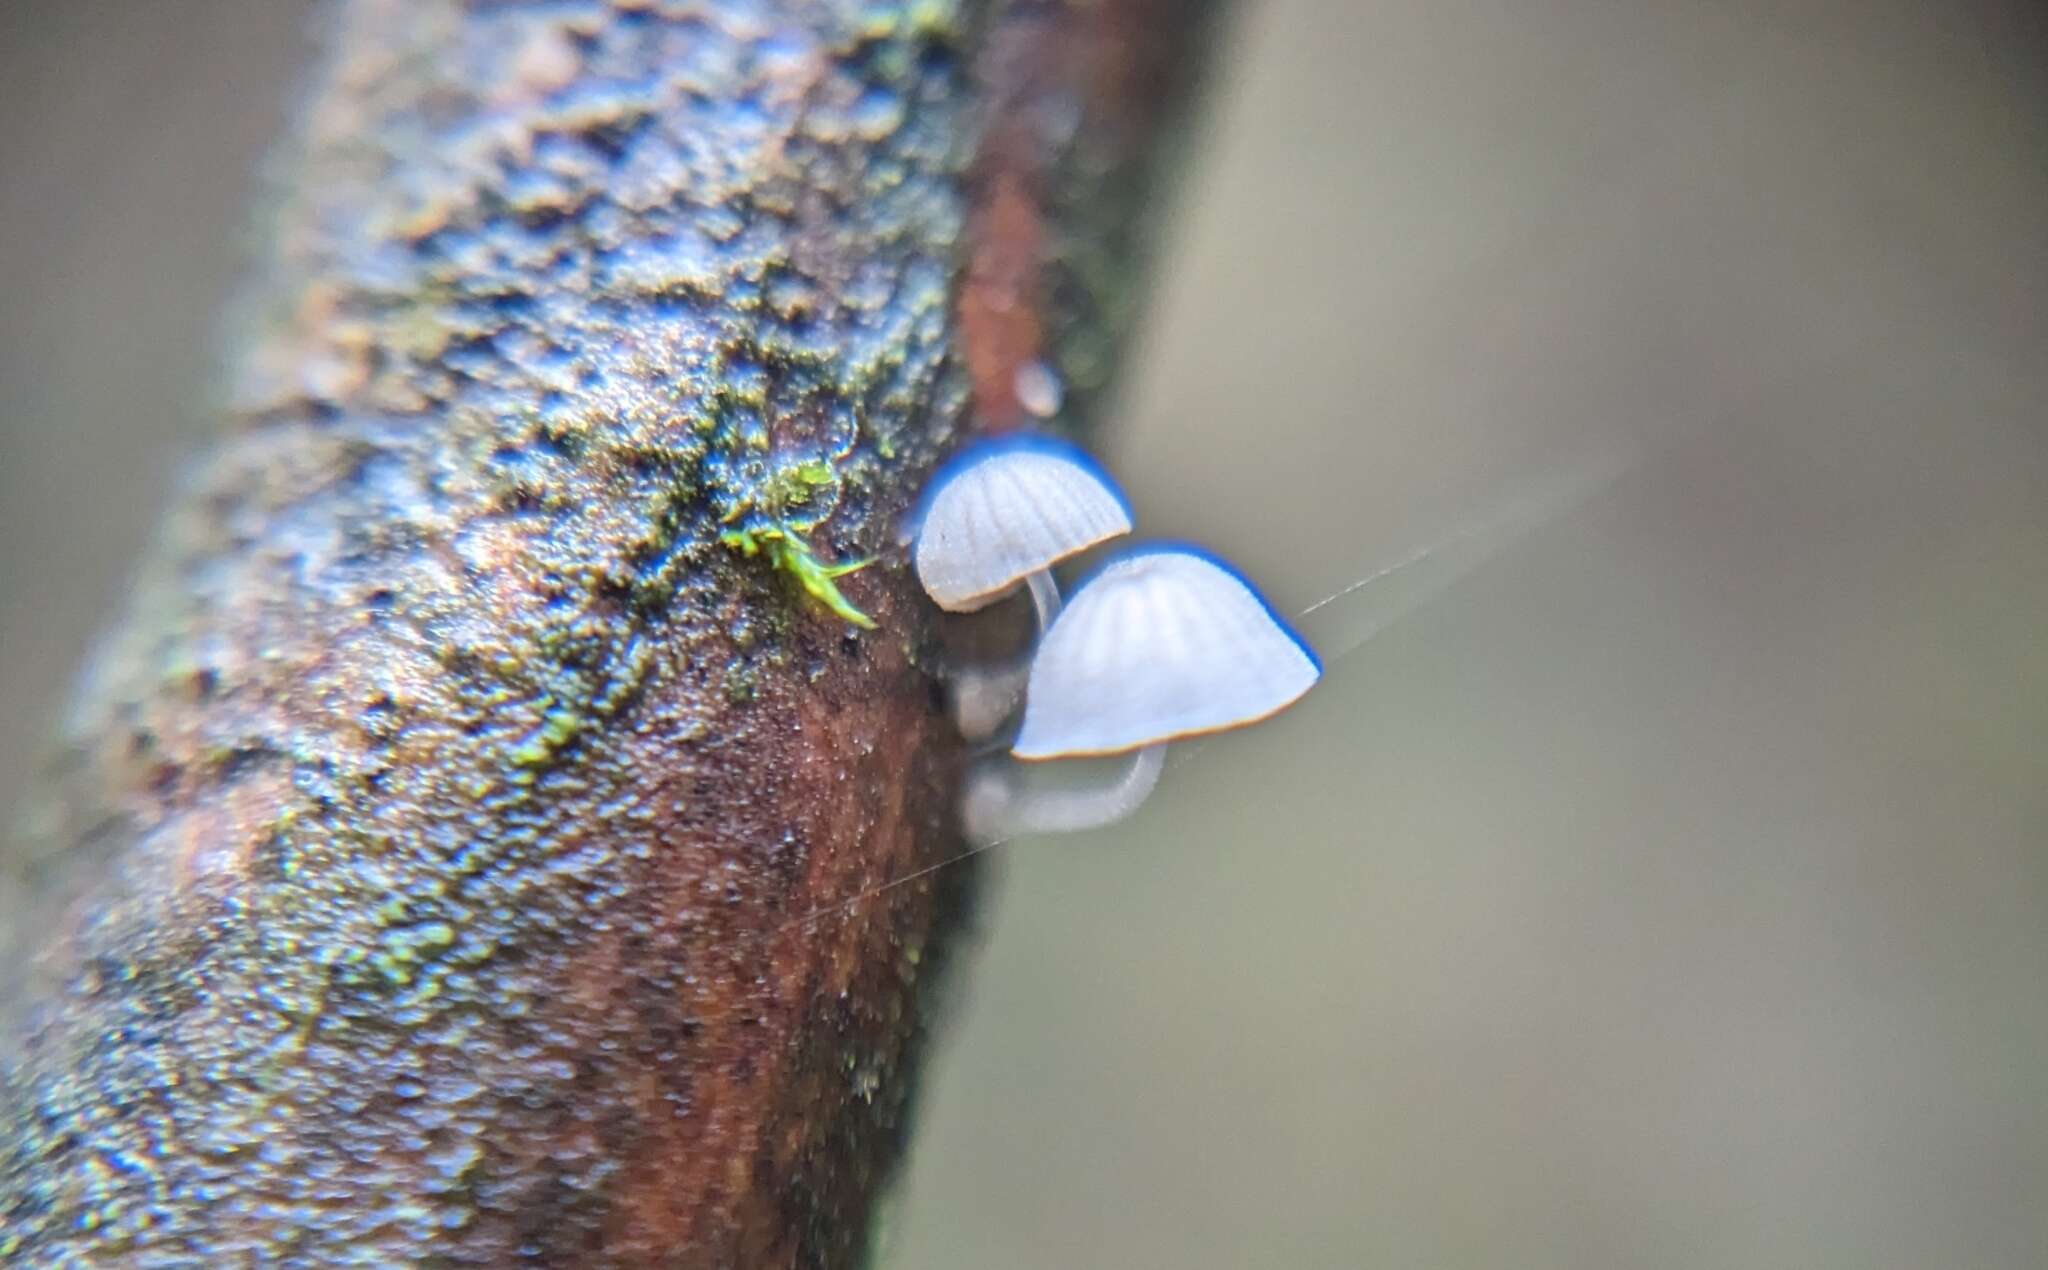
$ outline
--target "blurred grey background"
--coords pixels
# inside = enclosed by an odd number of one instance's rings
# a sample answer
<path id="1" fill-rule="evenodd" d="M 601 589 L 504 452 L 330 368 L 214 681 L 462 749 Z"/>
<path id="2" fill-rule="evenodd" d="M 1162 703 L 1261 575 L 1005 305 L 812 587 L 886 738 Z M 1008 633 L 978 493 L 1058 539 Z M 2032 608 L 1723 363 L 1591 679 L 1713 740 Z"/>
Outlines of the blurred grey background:
<path id="1" fill-rule="evenodd" d="M 1163 255 L 1160 292 L 1109 448 L 1147 527 L 1224 549 L 1294 609 L 1607 455 L 1635 455 L 1627 472 L 1349 656 L 1299 709 L 1179 763 L 1150 807 L 1117 831 L 1006 847 L 982 950 L 960 990 L 886 1245 L 898 1267 L 2037 1267 L 2048 1264 L 2048 125 L 2043 19 L 2023 3 L 1652 3 L 1269 0 L 1243 11 Z M 113 610 L 178 464 L 205 436 L 217 315 L 252 240 L 255 161 L 282 128 L 306 49 L 302 6 L 269 0 L 7 0 L 0 21 L 0 731 L 0 805 L 15 805 L 84 643 Z"/>

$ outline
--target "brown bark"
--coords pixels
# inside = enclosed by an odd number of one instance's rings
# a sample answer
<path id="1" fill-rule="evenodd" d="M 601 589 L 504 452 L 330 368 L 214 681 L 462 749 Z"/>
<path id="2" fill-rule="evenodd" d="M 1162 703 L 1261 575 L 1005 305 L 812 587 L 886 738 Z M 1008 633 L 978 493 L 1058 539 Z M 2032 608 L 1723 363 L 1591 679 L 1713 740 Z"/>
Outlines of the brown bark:
<path id="1" fill-rule="evenodd" d="M 933 978 L 971 900 L 973 869 L 952 867 L 846 903 L 958 852 L 950 815 L 961 745 L 933 707 L 930 613 L 894 546 L 894 527 L 936 459 L 969 429 L 1017 423 L 1015 368 L 1033 358 L 1065 370 L 1085 415 L 1121 334 L 1158 126 L 1183 93 L 1203 15 L 1161 0 L 975 5 L 732 1 L 526 6 L 355 0 L 332 15 L 331 51 L 291 162 L 229 431 L 185 500 L 70 733 L 67 860 L 87 883 L 52 938 L 8 1077 L 0 1141 L 0 1255 L 28 1264 L 153 1258 L 172 1265 L 303 1261 L 836 1266 L 858 1259 L 873 1198 L 899 1152 Z M 797 584 L 824 561 L 881 558 L 837 585 L 876 625 L 863 631 Z"/>

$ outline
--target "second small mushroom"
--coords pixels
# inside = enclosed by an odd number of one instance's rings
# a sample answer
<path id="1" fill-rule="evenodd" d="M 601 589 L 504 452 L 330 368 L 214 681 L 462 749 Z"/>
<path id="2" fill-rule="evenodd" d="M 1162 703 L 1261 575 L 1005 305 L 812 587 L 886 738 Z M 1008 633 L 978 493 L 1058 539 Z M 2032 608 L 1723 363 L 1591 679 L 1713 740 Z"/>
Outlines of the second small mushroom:
<path id="1" fill-rule="evenodd" d="M 1008 759 L 984 760 L 970 777 L 963 821 L 978 841 L 994 841 L 1019 834 L 1096 828 L 1118 821 L 1138 809 L 1159 777 L 1167 742 L 1257 723 L 1298 700 L 1321 676 L 1321 664 L 1312 651 L 1234 568 L 1197 549 L 1170 546 L 1139 548 L 1112 562 L 1084 584 L 1040 644 L 1029 675 L 1023 721 Z"/>
<path id="2" fill-rule="evenodd" d="M 1079 447 L 1038 434 L 1013 434 L 971 446 L 935 476 L 915 525 L 911 557 L 922 585 L 942 609 L 964 613 L 987 607 L 1022 584 L 1030 589 L 1041 634 L 1060 612 L 1061 599 L 1050 569 L 1058 562 L 1132 529 L 1129 508 L 1115 482 Z M 1009 664 L 960 668 L 949 679 L 952 713 L 963 734 L 976 741 L 995 735 L 1013 715 L 1028 672 L 1028 659 Z"/>
<path id="3" fill-rule="evenodd" d="M 1090 579 L 1040 643 L 1028 681 L 1024 718 L 1011 752 L 1026 760 L 1120 753 L 1163 742 L 1249 725 L 1276 713 L 1305 694 L 1321 676 L 1321 661 L 1245 578 L 1214 555 L 1186 546 L 1149 546 L 1126 553 Z"/>
<path id="4" fill-rule="evenodd" d="M 1043 627 L 1057 614 L 1061 601 L 1049 570 L 1058 562 L 1132 529 L 1129 507 L 1115 483 L 1077 446 L 1035 434 L 1013 434 L 970 447 L 935 477 L 915 530 L 913 562 L 921 583 L 940 607 L 955 612 L 975 611 L 995 602 L 1022 582 L 1030 587 Z"/>

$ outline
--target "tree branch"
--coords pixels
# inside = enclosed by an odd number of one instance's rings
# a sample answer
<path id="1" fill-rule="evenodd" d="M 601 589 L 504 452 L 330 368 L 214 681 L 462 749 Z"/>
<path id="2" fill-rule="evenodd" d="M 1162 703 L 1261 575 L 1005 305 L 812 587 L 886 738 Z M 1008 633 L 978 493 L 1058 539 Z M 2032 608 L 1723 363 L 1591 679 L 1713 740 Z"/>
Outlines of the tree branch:
<path id="1" fill-rule="evenodd" d="M 798 920 L 951 856 L 959 742 L 932 706 L 929 610 L 893 548 L 894 527 L 936 459 L 967 429 L 1020 422 L 1017 370 L 1040 358 L 1059 370 L 1081 415 L 1097 401 L 1128 318 L 1149 172 L 1207 25 L 1206 6 L 1151 0 L 965 5 L 813 0 L 521 5 L 355 0 L 331 13 L 330 52 L 291 161 L 227 434 L 188 493 L 69 734 L 68 857 L 89 882 L 50 939 L 0 1111 L 0 1256 L 29 1265 L 150 1255 L 216 1265 L 367 1258 L 389 1263 L 844 1265 L 859 1257 L 871 1202 L 898 1154 L 934 977 L 972 895 L 972 869 L 941 869 L 814 923 Z M 881 564 L 833 579 L 826 566 L 871 555 Z"/>

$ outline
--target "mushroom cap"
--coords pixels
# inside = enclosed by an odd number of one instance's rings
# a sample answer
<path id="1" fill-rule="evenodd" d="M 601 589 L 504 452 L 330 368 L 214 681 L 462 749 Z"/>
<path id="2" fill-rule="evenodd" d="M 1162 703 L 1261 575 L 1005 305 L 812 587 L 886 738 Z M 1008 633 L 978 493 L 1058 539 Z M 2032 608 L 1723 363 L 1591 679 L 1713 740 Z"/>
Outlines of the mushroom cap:
<path id="1" fill-rule="evenodd" d="M 934 477 L 915 531 L 913 561 L 921 583 L 941 608 L 958 612 L 984 608 L 1029 575 L 1102 541 L 1130 532 L 1132 523 L 1128 505 L 1112 479 L 1080 448 L 1042 435 L 1016 434 L 970 446 Z"/>
<path id="2" fill-rule="evenodd" d="M 1023 721 L 1011 752 L 1025 760 L 1115 753 L 1165 741 L 1244 726 L 1266 718 L 1298 699 L 1320 678 L 1322 666 L 1314 653 L 1242 576 L 1224 562 L 1198 549 L 1170 546 L 1140 549 L 1109 563 L 1082 586 L 1040 642 L 1029 678 Z"/>

